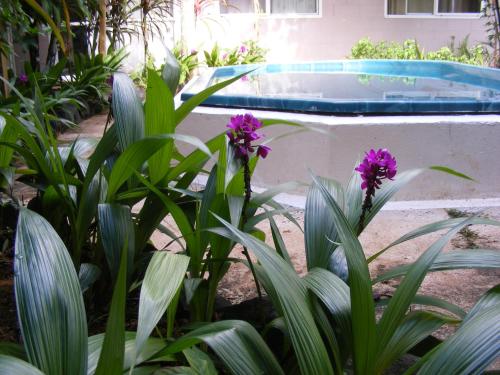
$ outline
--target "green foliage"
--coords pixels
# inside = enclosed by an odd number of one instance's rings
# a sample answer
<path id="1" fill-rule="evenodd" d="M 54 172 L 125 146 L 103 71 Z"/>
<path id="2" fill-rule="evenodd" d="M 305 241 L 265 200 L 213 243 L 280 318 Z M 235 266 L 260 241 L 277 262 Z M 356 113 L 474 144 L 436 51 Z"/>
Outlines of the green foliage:
<path id="1" fill-rule="evenodd" d="M 198 52 L 195 50 L 187 51 L 180 42 L 178 43 L 172 51 L 179 64 L 180 68 L 180 74 L 179 85 L 182 86 L 186 84 L 192 77 L 194 70 L 200 66 L 200 63 L 198 59 Z"/>
<path id="2" fill-rule="evenodd" d="M 224 133 L 205 142 L 177 133 L 177 127 L 200 102 L 242 76 L 237 77 L 208 88 L 175 109 L 173 96 L 176 74 L 168 75 L 168 85 L 154 70 L 149 72 L 144 106 L 127 76 L 116 75 L 113 90 L 114 121 L 101 140 L 80 139 L 69 145 L 59 145 L 52 131 L 43 98 L 37 97 L 32 101 L 19 96 L 32 123 L 1 111 L 0 134 L 0 167 L 13 169 L 16 181 L 35 187 L 39 194 L 21 212 L 17 226 L 15 289 L 24 349 L 0 345 L 0 372 L 38 373 L 34 367 L 47 374 L 90 373 L 191 374 L 225 372 L 235 373 L 380 374 L 444 324 L 458 325 L 456 333 L 444 343 L 422 348 L 424 354 L 413 369 L 426 373 L 453 373 L 481 371 L 495 359 L 495 334 L 498 330 L 498 287 L 491 289 L 467 315 L 459 307 L 434 297 L 417 294 L 426 273 L 459 268 L 500 268 L 499 253 L 488 249 L 441 252 L 453 235 L 472 224 L 500 225 L 497 221 L 476 217 L 445 220 L 413 230 L 367 259 L 357 236 L 391 198 L 424 170 L 405 171 L 376 191 L 372 208 L 359 226 L 363 194 L 356 172 L 346 187 L 335 181 L 315 176 L 308 193 L 305 217 L 305 250 L 308 270 L 300 276 L 292 265 L 285 244 L 273 216 L 290 214 L 272 198 L 281 191 L 296 187 L 288 183 L 253 196 L 246 208 L 242 203 L 245 188 L 243 167 Z M 280 352 L 248 322 L 233 320 L 212 322 L 219 283 L 234 260 L 251 267 L 250 262 L 229 258 L 237 243 L 245 246 L 258 260 L 252 265 L 278 316 L 268 324 L 285 344 Z M 368 263 L 397 244 L 444 229 L 449 231 L 430 246 L 414 263 L 393 268 L 372 280 Z M 82 293 L 89 298 L 98 294 L 103 310 L 109 310 L 106 333 L 88 337 Z M 125 316 L 128 291 L 139 290 L 137 333 L 125 331 Z M 374 284 L 397 277 L 403 277 L 392 296 L 377 303 L 373 299 Z M 269 220 L 275 249 L 264 242 L 257 226 Z M 171 242 L 160 250 L 150 240 L 156 229 L 171 237 Z M 174 315 L 180 305 L 189 311 L 190 325 L 184 326 Z M 192 185 L 199 174 L 209 175 L 204 189 L 194 189 Z M 464 178 L 468 177 L 448 168 L 432 166 L 433 170 Z M 439 314 L 429 309 L 410 310 L 415 304 L 441 308 Z M 249 157 L 250 174 L 258 165 L 256 155 Z M 168 216 L 175 229 L 168 230 L 160 223 Z M 165 323 L 168 337 L 150 337 L 154 331 L 161 333 Z M 180 140 L 190 148 L 182 152 L 176 147 Z M 18 158 L 26 167 L 19 171 L 13 159 Z M 265 128 L 278 121 L 264 120 Z"/>
<path id="3" fill-rule="evenodd" d="M 489 66 L 500 68 L 500 8 L 498 0 L 488 0 L 483 3 L 482 12 L 482 18 L 486 19 L 485 25 L 487 36 L 487 40 L 486 44 L 490 47 L 491 51 L 489 58 Z"/>
<path id="4" fill-rule="evenodd" d="M 368 38 L 363 38 L 354 45 L 351 50 L 350 59 L 388 59 L 411 60 L 440 60 L 457 62 L 480 66 L 484 64 L 486 51 L 481 44 L 471 47 L 467 45 L 467 38 L 464 39 L 456 49 L 453 37 L 450 46 L 443 47 L 436 51 L 430 51 L 425 53 L 416 40 L 412 39 L 405 40 L 402 44 L 395 42 L 390 42 L 382 41 L 375 43 Z"/>
<path id="5" fill-rule="evenodd" d="M 222 49 L 216 43 L 213 47 L 211 51 L 203 51 L 205 58 L 205 64 L 209 67 L 217 67 L 235 65 L 251 64 L 263 62 L 265 61 L 265 56 L 267 51 L 258 46 L 257 41 L 249 40 L 244 42 L 239 46 L 228 49 Z"/>
<path id="6" fill-rule="evenodd" d="M 27 120 L 32 122 L 26 102 L 33 107 L 43 100 L 44 111 L 50 115 L 50 122 L 55 126 L 72 126 L 81 119 L 98 112 L 102 110 L 107 102 L 107 94 L 110 89 L 108 81 L 113 73 L 119 69 L 125 56 L 124 50 L 120 50 L 115 53 L 111 53 L 104 57 L 100 55 L 93 57 L 78 54 L 74 56 L 74 60 L 71 64 L 67 59 L 62 59 L 43 73 L 39 71 L 34 71 L 27 62 L 25 68 L 27 81 L 23 81 L 18 77 L 11 76 L 10 83 L 19 94 L 23 96 L 25 100 L 20 100 L 19 95 L 15 93 L 8 97 L 0 96 L 0 109 L 21 116 Z"/>

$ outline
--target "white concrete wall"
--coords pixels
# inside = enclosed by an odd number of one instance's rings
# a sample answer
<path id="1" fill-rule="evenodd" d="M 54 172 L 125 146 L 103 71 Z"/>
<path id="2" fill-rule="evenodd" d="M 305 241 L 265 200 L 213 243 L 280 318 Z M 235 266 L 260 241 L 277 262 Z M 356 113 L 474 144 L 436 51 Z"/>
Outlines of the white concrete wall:
<path id="1" fill-rule="evenodd" d="M 500 169 L 495 167 L 500 157 L 498 142 L 500 138 L 500 115 L 414 116 L 337 117 L 276 112 L 251 111 L 258 118 L 274 118 L 293 121 L 314 126 L 325 133 L 310 131 L 280 139 L 270 144 L 272 151 L 267 158 L 259 163 L 253 181 L 255 185 L 265 187 L 289 181 L 310 182 L 309 168 L 315 173 L 347 183 L 357 160 L 363 157 L 363 153 L 372 148 L 388 148 L 397 159 L 399 171 L 441 165 L 455 169 L 474 178 L 476 183 L 434 171 L 425 172 L 396 196 L 397 200 L 464 199 L 479 198 L 500 198 Z M 245 110 L 199 107 L 179 126 L 179 133 L 194 135 L 205 141 L 224 131 L 231 115 L 247 112 Z M 266 137 L 272 137 L 294 128 L 279 126 L 265 129 Z"/>
<path id="2" fill-rule="evenodd" d="M 305 61 L 343 58 L 350 54 L 351 47 L 361 38 L 368 37 L 375 41 L 383 40 L 398 41 L 414 38 L 428 51 L 439 48 L 448 44 L 451 36 L 455 36 L 458 42 L 468 35 L 471 45 L 486 41 L 485 19 L 433 18 L 387 18 L 384 14 L 384 0 L 321 0 L 321 15 L 317 17 L 301 18 L 282 17 L 247 14 L 234 14 L 218 16 L 217 7 L 205 11 L 206 16 L 198 20 L 195 29 L 196 37 L 192 48 L 201 48 L 205 45 L 210 45 L 217 41 L 222 46 L 234 46 L 247 39 L 259 39 L 261 46 L 269 49 L 268 61 Z"/>

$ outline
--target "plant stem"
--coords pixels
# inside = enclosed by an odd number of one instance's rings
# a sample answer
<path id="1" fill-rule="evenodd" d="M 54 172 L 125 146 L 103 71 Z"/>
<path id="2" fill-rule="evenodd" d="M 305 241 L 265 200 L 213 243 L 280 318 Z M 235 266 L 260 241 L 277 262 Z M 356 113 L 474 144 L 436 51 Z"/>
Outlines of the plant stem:
<path id="1" fill-rule="evenodd" d="M 365 227 L 365 219 L 366 213 L 370 211 L 372 207 L 372 198 L 371 200 L 372 195 L 372 191 L 369 187 L 366 193 L 365 199 L 362 206 L 362 210 L 359 221 L 357 235 L 359 236 L 364 229 Z"/>
<path id="2" fill-rule="evenodd" d="M 243 205 L 242 210 L 242 214 L 241 229 L 243 229 L 248 219 L 246 212 L 248 206 L 251 198 L 251 177 L 249 165 L 249 160 L 248 156 L 243 157 L 244 174 L 245 196 Z M 262 294 L 256 273 L 248 251 L 244 245 L 243 250 L 243 254 L 245 255 L 254 279 L 259 299 L 262 299 Z"/>

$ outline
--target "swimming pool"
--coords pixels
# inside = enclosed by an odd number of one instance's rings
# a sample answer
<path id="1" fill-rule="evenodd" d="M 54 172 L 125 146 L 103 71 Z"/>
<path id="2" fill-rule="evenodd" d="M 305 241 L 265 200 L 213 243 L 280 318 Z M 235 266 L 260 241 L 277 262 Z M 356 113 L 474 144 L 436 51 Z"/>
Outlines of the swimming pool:
<path id="1" fill-rule="evenodd" d="M 347 60 L 307 63 L 250 65 L 218 68 L 204 73 L 184 90 L 180 100 L 186 100 L 193 95 L 209 86 L 248 71 L 252 71 L 246 76 L 207 99 L 202 105 L 209 106 L 323 114 L 394 114 L 417 113 L 423 114 L 450 113 L 500 113 L 500 70 L 449 62 L 400 60 Z"/>

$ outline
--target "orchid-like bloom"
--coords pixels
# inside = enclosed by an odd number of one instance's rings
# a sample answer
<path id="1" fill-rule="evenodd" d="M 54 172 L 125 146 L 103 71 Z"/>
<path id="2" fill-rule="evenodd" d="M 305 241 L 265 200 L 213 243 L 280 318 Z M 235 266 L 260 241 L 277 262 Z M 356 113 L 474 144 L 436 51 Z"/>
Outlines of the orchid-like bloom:
<path id="1" fill-rule="evenodd" d="M 26 74 L 22 74 L 18 77 L 19 79 L 19 81 L 23 84 L 27 84 L 29 81 L 29 79 L 27 75 Z"/>
<path id="2" fill-rule="evenodd" d="M 248 113 L 244 115 L 238 115 L 231 117 L 230 122 L 226 125 L 230 130 L 226 133 L 231 143 L 235 146 L 236 152 L 236 156 L 241 158 L 246 159 L 253 153 L 257 150 L 257 156 L 265 158 L 271 150 L 269 147 L 262 145 L 256 146 L 251 143 L 262 138 L 264 136 L 256 131 L 262 127 L 261 122 L 251 114 Z"/>
<path id="3" fill-rule="evenodd" d="M 365 153 L 365 157 L 360 165 L 355 170 L 359 172 L 363 181 L 361 185 L 362 190 L 367 189 L 367 195 L 375 195 L 375 189 L 379 189 L 383 179 L 387 179 L 392 180 L 397 172 L 397 165 L 396 160 L 387 149 L 380 149 L 376 151 L 372 149 L 369 152 Z"/>
<path id="4" fill-rule="evenodd" d="M 248 50 L 248 49 L 245 45 L 241 45 L 239 49 L 239 52 L 242 54 L 247 52 Z"/>

